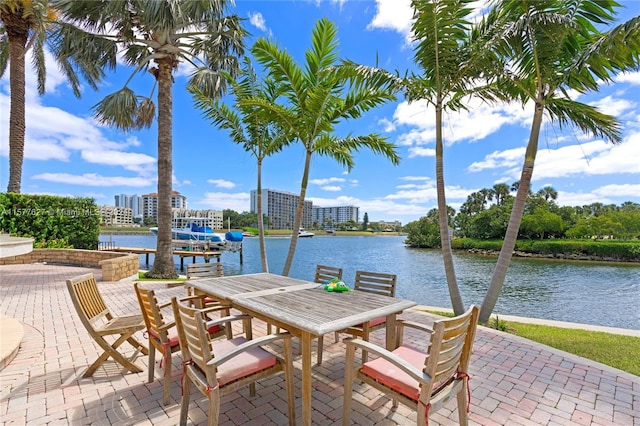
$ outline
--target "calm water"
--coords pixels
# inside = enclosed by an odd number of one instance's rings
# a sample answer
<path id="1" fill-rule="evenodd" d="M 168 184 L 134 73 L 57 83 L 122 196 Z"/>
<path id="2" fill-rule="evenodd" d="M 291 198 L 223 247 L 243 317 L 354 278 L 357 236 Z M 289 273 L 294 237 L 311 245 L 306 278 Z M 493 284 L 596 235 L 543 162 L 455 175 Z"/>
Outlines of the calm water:
<path id="1" fill-rule="evenodd" d="M 493 313 L 497 313 L 633 329 L 640 329 L 640 265 L 554 261 L 545 260 L 513 259 L 504 287 Z M 323 236 L 299 240 L 290 276 L 309 280 L 313 280 L 316 264 L 332 265 L 344 268 L 343 279 L 348 284 L 352 284 L 357 269 L 398 274 L 397 297 L 414 300 L 420 304 L 451 307 L 440 251 L 413 249 L 403 246 L 404 237 L 355 237 Z M 455 253 L 456 272 L 465 307 L 472 303 L 481 304 L 495 264 L 495 258 Z M 245 238 L 243 254 L 244 262 L 241 266 L 238 253 L 224 252 L 221 259 L 225 268 L 225 274 L 230 275 L 260 272 L 259 244 L 257 238 Z M 289 246 L 290 238 L 266 238 L 270 272 L 281 273 Z M 101 241 L 107 241 L 111 238 L 116 246 L 155 248 L 155 236 L 101 235 Z M 140 256 L 142 269 L 146 267 L 144 256 Z M 175 265 L 179 269 L 179 257 Z"/>

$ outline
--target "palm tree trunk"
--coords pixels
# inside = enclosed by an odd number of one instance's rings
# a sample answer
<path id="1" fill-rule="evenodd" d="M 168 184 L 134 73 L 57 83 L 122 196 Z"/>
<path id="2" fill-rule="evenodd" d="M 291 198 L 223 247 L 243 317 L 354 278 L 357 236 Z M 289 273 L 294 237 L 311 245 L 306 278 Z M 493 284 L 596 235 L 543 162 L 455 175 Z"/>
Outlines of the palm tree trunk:
<path id="1" fill-rule="evenodd" d="M 304 201 L 308 182 L 308 178 L 310 167 L 310 163 L 312 152 L 307 148 L 306 153 L 305 162 L 300 194 L 296 212 L 290 246 L 288 252 L 287 257 L 282 274 L 284 276 L 288 276 L 291 268 L 298 240 L 298 230 L 300 229 L 304 210 Z"/>
<path id="2" fill-rule="evenodd" d="M 11 30 L 7 27 L 9 42 L 10 91 L 9 147 L 9 178 L 7 192 L 20 193 L 21 185 L 21 178 L 24 155 L 25 133 L 26 124 L 25 113 L 25 62 L 26 46 L 28 38 L 28 28 L 20 29 L 12 28 Z"/>
<path id="3" fill-rule="evenodd" d="M 536 104 L 530 136 L 525 155 L 525 159 L 521 175 L 508 226 L 499 256 L 492 275 L 492 279 L 482 304 L 479 316 L 479 323 L 487 323 L 492 313 L 504 283 L 509 265 L 512 257 L 529 192 L 538 146 L 538 142 L 544 111 L 544 104 L 538 101 Z"/>
<path id="4" fill-rule="evenodd" d="M 177 277 L 173 260 L 171 224 L 172 216 L 171 204 L 172 190 L 172 66 L 171 58 L 157 59 L 158 67 L 157 79 L 158 83 L 158 206 L 158 231 L 156 252 L 152 268 L 148 275 L 155 278 L 173 278 Z"/>
<path id="5" fill-rule="evenodd" d="M 259 158 L 257 164 L 257 207 L 256 205 L 259 240 L 261 262 L 262 268 L 262 272 L 269 273 L 264 228 L 264 224 L 262 208 L 262 188 L 261 181 L 262 159 Z"/>
<path id="6" fill-rule="evenodd" d="M 443 157 L 442 120 L 442 107 L 440 102 L 436 107 L 436 164 L 437 198 L 441 246 L 448 288 L 451 301 L 454 312 L 457 315 L 464 313 L 464 306 L 457 282 L 453 260 L 450 237 L 449 237 L 448 214 L 446 202 L 445 191 Z"/>

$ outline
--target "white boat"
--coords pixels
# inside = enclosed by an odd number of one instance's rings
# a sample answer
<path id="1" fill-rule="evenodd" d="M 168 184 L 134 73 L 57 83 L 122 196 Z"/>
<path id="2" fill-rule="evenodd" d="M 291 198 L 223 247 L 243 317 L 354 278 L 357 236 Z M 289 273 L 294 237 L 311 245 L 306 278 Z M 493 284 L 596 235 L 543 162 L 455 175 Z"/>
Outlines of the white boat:
<path id="1" fill-rule="evenodd" d="M 298 234 L 298 238 L 309 238 L 314 236 L 315 234 L 311 232 L 306 231 L 304 228 L 300 228 Z"/>
<path id="2" fill-rule="evenodd" d="M 213 232 L 212 228 L 205 226 L 199 226 L 194 223 L 190 223 L 183 228 L 172 228 L 172 237 L 174 240 L 197 241 L 207 241 L 216 245 L 225 245 L 227 241 L 237 241 L 237 233 L 226 233 L 229 234 L 235 234 L 231 238 L 227 238 L 227 235 Z M 153 227 L 149 230 L 156 236 L 158 232 L 158 227 Z M 240 233 L 240 242 L 243 236 Z"/>

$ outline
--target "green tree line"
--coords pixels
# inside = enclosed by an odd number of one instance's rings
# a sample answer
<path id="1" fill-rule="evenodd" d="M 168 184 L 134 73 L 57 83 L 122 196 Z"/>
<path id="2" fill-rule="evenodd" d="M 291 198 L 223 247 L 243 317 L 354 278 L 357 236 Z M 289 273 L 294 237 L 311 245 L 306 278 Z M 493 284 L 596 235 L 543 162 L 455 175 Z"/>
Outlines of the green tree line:
<path id="1" fill-rule="evenodd" d="M 519 239 L 539 240 L 564 238 L 573 239 L 611 239 L 630 240 L 640 238 L 640 204 L 628 201 L 620 205 L 597 203 L 580 206 L 560 206 L 556 203 L 557 191 L 548 185 L 534 193 L 530 192 L 526 202 L 522 222 L 518 234 Z M 451 207 L 447 206 L 447 214 L 454 237 L 481 239 L 502 239 L 506 231 L 514 200 L 510 192 L 517 189 L 517 182 L 512 185 L 497 184 L 490 188 L 484 188 L 470 194 L 457 212 Z M 403 230 L 408 234 L 407 244 L 415 247 L 440 248 L 440 236 L 438 222 L 438 210 L 434 208 L 423 217 L 406 225 Z"/>

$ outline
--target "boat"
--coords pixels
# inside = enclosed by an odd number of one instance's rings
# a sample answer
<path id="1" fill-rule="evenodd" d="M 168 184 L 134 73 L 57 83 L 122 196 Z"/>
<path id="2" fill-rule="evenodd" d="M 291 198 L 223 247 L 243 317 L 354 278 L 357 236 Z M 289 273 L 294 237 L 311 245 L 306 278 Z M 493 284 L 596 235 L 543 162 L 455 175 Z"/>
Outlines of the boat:
<path id="1" fill-rule="evenodd" d="M 309 238 L 314 236 L 315 234 L 311 232 L 306 231 L 304 228 L 300 228 L 298 234 L 298 238 Z"/>
<path id="2" fill-rule="evenodd" d="M 250 232 L 248 232 L 244 231 L 246 232 L 242 232 L 242 236 L 245 237 L 256 237 L 256 235 Z"/>
<path id="3" fill-rule="evenodd" d="M 227 235 L 213 232 L 212 228 L 207 226 L 200 226 L 194 223 L 189 223 L 183 228 L 172 228 L 172 237 L 174 240 L 197 241 L 208 242 L 214 245 L 223 246 L 229 241 L 237 241 L 238 235 L 235 234 L 240 234 L 239 238 L 242 239 L 242 234 L 235 232 L 226 234 L 234 234 L 232 235 Z M 153 227 L 149 230 L 156 236 L 158 232 L 158 227 Z"/>

